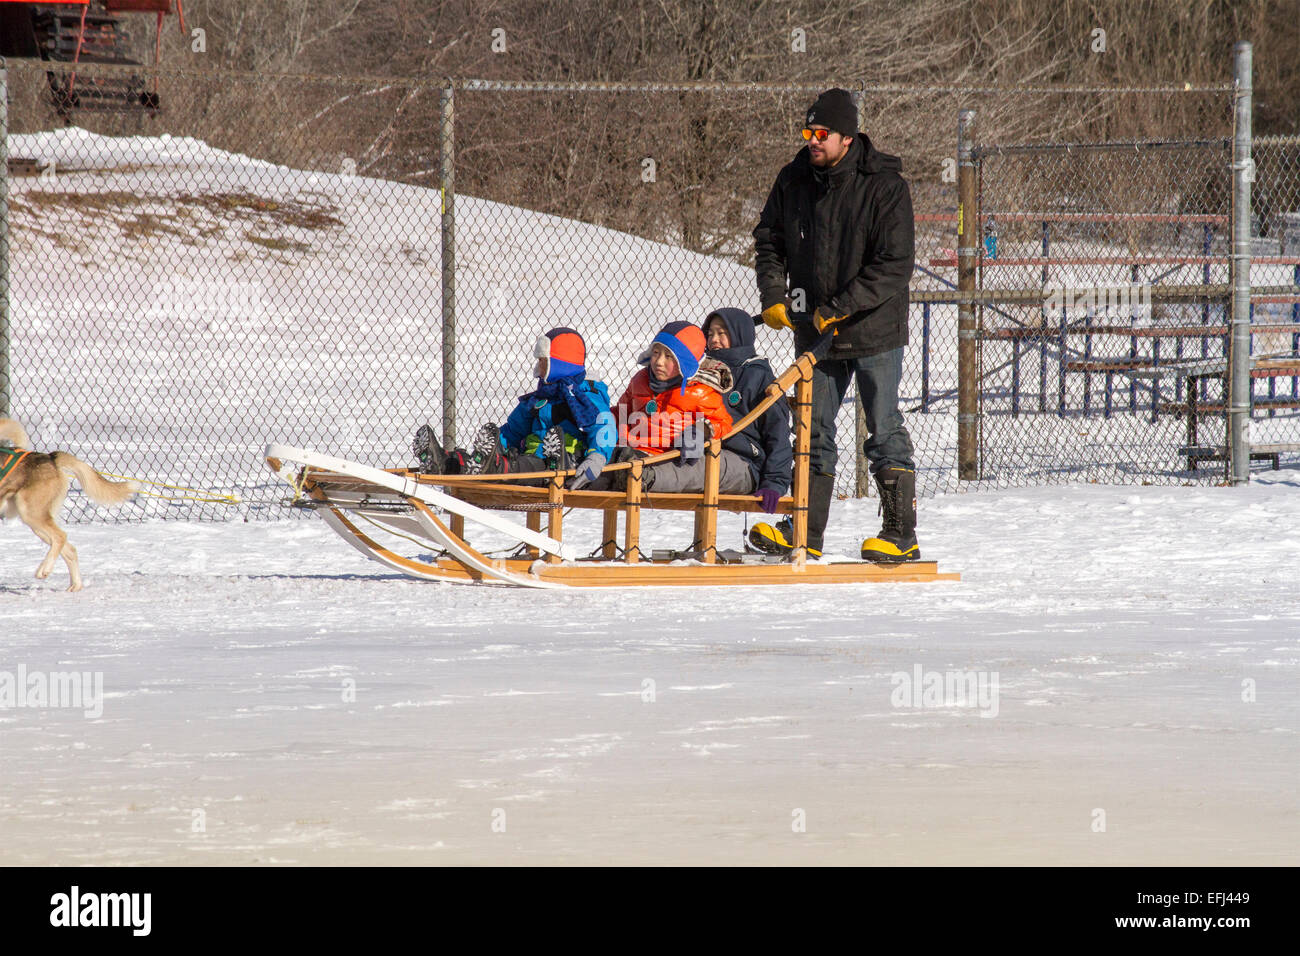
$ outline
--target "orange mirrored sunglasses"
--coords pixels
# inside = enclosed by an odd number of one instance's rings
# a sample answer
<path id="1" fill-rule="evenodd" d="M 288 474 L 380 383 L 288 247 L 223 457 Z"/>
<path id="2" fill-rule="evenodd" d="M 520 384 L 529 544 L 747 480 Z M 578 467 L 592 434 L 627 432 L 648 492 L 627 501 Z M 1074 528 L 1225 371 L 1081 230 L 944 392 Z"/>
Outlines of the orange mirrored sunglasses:
<path id="1" fill-rule="evenodd" d="M 807 141 L 815 138 L 818 142 L 823 142 L 828 138 L 830 131 L 826 129 L 812 129 L 806 127 L 802 129 L 802 138 Z"/>

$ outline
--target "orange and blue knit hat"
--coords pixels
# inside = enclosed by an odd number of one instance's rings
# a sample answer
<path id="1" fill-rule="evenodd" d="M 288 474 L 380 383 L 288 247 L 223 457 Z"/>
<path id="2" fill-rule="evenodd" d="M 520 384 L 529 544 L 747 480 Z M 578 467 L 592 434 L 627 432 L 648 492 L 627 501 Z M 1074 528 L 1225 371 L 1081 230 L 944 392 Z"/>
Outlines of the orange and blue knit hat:
<path id="1" fill-rule="evenodd" d="M 536 340 L 534 352 L 536 358 L 543 360 L 544 364 L 543 374 L 539 377 L 543 383 L 553 382 L 559 379 L 579 375 L 585 376 L 585 343 L 581 335 L 571 328 L 559 327 L 545 333 Z"/>
<path id="2" fill-rule="evenodd" d="M 700 363 L 705 354 L 707 344 L 704 334 L 698 326 L 683 320 L 665 325 L 655 337 L 652 343 L 662 345 L 672 353 L 677 362 L 682 379 L 681 391 L 684 395 L 687 382 L 698 372 Z"/>

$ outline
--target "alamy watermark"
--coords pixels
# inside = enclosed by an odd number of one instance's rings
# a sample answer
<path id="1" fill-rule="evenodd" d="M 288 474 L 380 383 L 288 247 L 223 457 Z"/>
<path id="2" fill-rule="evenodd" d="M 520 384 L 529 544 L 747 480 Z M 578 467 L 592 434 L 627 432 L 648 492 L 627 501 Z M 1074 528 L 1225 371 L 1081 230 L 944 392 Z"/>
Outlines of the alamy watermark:
<path id="1" fill-rule="evenodd" d="M 206 281 L 183 279 L 167 279 L 153 284 L 151 300 L 145 318 L 193 317 L 234 319 L 244 322 L 264 319 L 268 314 L 262 282 Z"/>
<path id="2" fill-rule="evenodd" d="M 145 892 L 100 893 L 82 892 L 78 885 L 72 885 L 68 893 L 56 893 L 50 899 L 51 910 L 49 920 L 51 926 L 66 928 L 91 927 L 110 927 L 129 928 L 134 936 L 148 936 L 151 931 L 151 893 Z"/>
<path id="3" fill-rule="evenodd" d="M 1150 283 L 1134 283 L 1109 286 L 1067 287 L 1051 282 L 1043 288 L 1044 295 L 1043 308 L 1048 312 L 1093 316 L 1106 317 L 1118 320 L 1128 320 L 1134 318 L 1149 320 L 1152 316 Z"/>
<path id="4" fill-rule="evenodd" d="M 898 708 L 936 708 L 973 707 L 979 709 L 981 717 L 989 718 L 996 717 L 999 711 L 999 673 L 995 671 L 927 671 L 917 663 L 911 672 L 901 671 L 892 674 L 891 706 Z"/>
<path id="5" fill-rule="evenodd" d="M 20 664 L 15 672 L 0 669 L 0 710 L 15 708 L 58 708 L 81 709 L 86 719 L 98 719 L 103 714 L 103 673 L 72 671 L 28 671 L 25 664 Z"/>

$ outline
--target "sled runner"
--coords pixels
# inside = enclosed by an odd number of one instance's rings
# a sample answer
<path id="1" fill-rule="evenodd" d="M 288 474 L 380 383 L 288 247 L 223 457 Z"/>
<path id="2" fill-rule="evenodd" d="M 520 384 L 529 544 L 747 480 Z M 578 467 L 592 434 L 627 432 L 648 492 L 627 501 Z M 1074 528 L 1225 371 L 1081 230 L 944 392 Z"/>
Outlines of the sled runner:
<path id="1" fill-rule="evenodd" d="M 296 506 L 316 510 L 334 531 L 369 558 L 411 576 L 453 582 L 493 582 L 534 588 L 734 585 L 959 580 L 957 573 L 939 573 L 936 561 L 919 561 L 893 565 L 828 557 L 811 561 L 806 554 L 813 355 L 806 352 L 769 387 L 765 399 L 732 426 L 739 433 L 793 387 L 796 424 L 792 494 L 780 499 L 777 513 L 793 517 L 794 553 L 782 559 L 742 554 L 717 548 L 717 512 L 760 512 L 762 505 L 755 496 L 718 494 L 721 439 L 711 438 L 704 447 L 705 490 L 699 494 L 663 493 L 642 490 L 642 474 L 645 467 L 678 458 L 680 450 L 605 466 L 605 472 L 628 471 L 625 491 L 572 491 L 563 487 L 572 470 L 496 475 L 432 475 L 408 469 L 385 470 L 275 443 L 265 450 L 269 467 L 293 486 Z M 640 516 L 644 508 L 694 512 L 694 536 L 691 548 L 683 553 L 642 550 Z M 603 511 L 602 541 L 591 555 L 583 558 L 563 537 L 564 513 L 572 508 Z M 506 539 L 517 552 L 506 557 L 492 557 L 474 548 L 465 537 L 467 522 Z M 422 551 L 413 557 L 398 550 L 401 541 L 417 545 Z M 524 512 L 524 526 L 500 512 Z M 517 481 L 543 479 L 544 485 L 520 485 Z M 623 544 L 618 544 L 619 516 L 623 521 Z M 541 515 L 547 515 L 546 533 L 541 532 Z"/>

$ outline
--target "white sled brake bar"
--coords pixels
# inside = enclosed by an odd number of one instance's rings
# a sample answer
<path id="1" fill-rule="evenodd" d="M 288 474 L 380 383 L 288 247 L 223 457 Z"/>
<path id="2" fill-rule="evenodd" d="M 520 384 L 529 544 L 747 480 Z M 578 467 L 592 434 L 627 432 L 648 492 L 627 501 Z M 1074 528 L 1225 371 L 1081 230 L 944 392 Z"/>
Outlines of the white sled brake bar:
<path id="1" fill-rule="evenodd" d="M 546 582 L 533 575 L 523 575 L 512 572 L 501 562 L 495 562 L 470 547 L 446 527 L 424 504 L 416 504 L 416 515 L 428 535 L 436 539 L 460 563 L 477 571 L 490 580 L 531 588 L 558 589 L 566 586 L 550 582 Z"/>
<path id="2" fill-rule="evenodd" d="M 386 488 L 407 498 L 414 498 L 432 506 L 458 515 L 565 560 L 576 560 L 576 550 L 540 532 L 529 529 L 498 515 L 411 479 L 399 476 L 380 469 L 286 445 L 272 444 L 266 448 L 266 457 L 297 462 L 310 467 L 361 479 Z"/>

